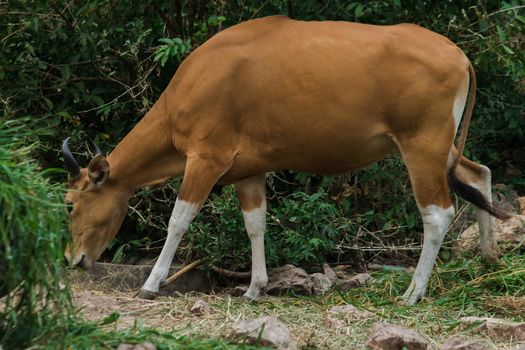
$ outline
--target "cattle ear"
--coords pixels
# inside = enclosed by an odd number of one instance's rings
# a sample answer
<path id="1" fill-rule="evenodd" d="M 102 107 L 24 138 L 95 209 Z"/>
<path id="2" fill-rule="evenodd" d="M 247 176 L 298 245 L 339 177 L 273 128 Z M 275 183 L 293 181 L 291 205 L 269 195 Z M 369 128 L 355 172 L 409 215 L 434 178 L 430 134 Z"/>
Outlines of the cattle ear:
<path id="1" fill-rule="evenodd" d="M 95 188 L 100 187 L 106 180 L 109 175 L 109 164 L 106 158 L 102 154 L 98 154 L 90 161 L 88 168 L 88 174 L 89 180 L 91 184 Z"/>

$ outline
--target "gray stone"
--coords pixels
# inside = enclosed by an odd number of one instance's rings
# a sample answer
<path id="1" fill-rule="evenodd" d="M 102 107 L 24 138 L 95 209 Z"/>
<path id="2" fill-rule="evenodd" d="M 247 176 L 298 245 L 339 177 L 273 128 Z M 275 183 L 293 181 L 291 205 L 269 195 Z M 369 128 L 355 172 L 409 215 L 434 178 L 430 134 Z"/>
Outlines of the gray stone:
<path id="1" fill-rule="evenodd" d="M 506 252 L 511 251 L 517 247 L 524 244 L 525 238 L 525 217 L 515 216 L 506 221 L 494 220 L 494 231 L 496 234 L 496 240 L 501 251 Z M 459 239 L 455 243 L 453 249 L 455 255 L 463 255 L 468 252 L 475 253 L 479 251 L 479 228 L 477 223 L 472 225 L 462 232 Z"/>
<path id="2" fill-rule="evenodd" d="M 118 350 L 155 350 L 157 349 L 155 345 L 153 343 L 149 342 L 145 342 L 140 344 L 134 344 L 122 343 L 115 349 Z"/>
<path id="3" fill-rule="evenodd" d="M 318 295 L 322 295 L 331 289 L 333 283 L 325 274 L 319 273 L 315 273 L 311 275 L 310 275 L 312 286 L 313 293 Z"/>
<path id="4" fill-rule="evenodd" d="M 519 197 L 516 191 L 512 189 L 508 186 L 504 184 L 496 184 L 492 186 L 493 198 L 493 202 L 494 206 L 504 212 L 511 213 L 519 213 Z"/>
<path id="5" fill-rule="evenodd" d="M 460 319 L 463 328 L 467 328 L 473 327 L 480 333 L 503 340 L 525 341 L 525 322 L 514 322 L 502 319 L 481 317 L 464 317 Z"/>
<path id="6" fill-rule="evenodd" d="M 351 318 L 355 318 L 362 319 L 374 317 L 375 315 L 365 310 L 360 310 L 354 306 L 349 304 L 345 304 L 347 305 L 337 305 L 332 307 L 327 311 L 332 314 L 346 316 L 350 316 Z"/>
<path id="7" fill-rule="evenodd" d="M 518 214 L 525 216 L 525 196 L 523 196 L 518 198 L 519 209 L 519 213 Z"/>
<path id="8" fill-rule="evenodd" d="M 327 264 L 325 262 L 323 265 L 323 272 L 326 277 L 333 283 L 337 280 L 337 276 L 333 269 Z"/>
<path id="9" fill-rule="evenodd" d="M 191 313 L 197 316 L 203 316 L 211 314 L 211 309 L 208 303 L 201 299 L 198 299 L 193 305 L 190 310 Z"/>
<path id="10" fill-rule="evenodd" d="M 438 350 L 488 350 L 489 348 L 486 343 L 480 340 L 469 339 L 461 337 L 454 337 L 447 340 Z"/>
<path id="11" fill-rule="evenodd" d="M 248 290 L 248 286 L 246 285 L 239 285 L 241 286 L 236 286 L 232 291 L 232 295 L 235 296 L 240 296 L 244 295 L 247 291 Z"/>
<path id="12" fill-rule="evenodd" d="M 257 343 L 264 346 L 271 346 L 278 349 L 289 350 L 295 350 L 296 346 L 287 327 L 282 322 L 275 318 L 267 316 L 255 319 L 237 322 L 233 327 L 231 336 L 238 339 L 240 338 L 245 339 L 248 343 L 253 344 Z"/>
<path id="13" fill-rule="evenodd" d="M 346 291 L 353 288 L 357 288 L 369 283 L 370 283 L 374 280 L 369 273 L 361 273 L 346 279 L 338 281 L 336 285 L 337 289 L 341 290 L 342 291 Z"/>
<path id="14" fill-rule="evenodd" d="M 296 267 L 292 265 L 285 265 L 283 266 L 272 270 L 269 275 L 269 280 L 265 291 L 269 294 L 277 294 L 277 295 L 291 291 L 299 294 L 308 295 L 312 295 L 312 282 L 310 277 L 305 270 Z"/>
<path id="15" fill-rule="evenodd" d="M 401 350 L 404 348 L 412 350 L 426 350 L 428 347 L 428 342 L 422 336 L 412 329 L 396 325 L 384 323 L 379 323 L 373 327 L 366 343 L 367 348 L 373 350 Z"/>
<path id="16" fill-rule="evenodd" d="M 345 327 L 347 324 L 344 320 L 328 317 L 324 322 L 324 324 L 327 328 L 338 329 Z"/>

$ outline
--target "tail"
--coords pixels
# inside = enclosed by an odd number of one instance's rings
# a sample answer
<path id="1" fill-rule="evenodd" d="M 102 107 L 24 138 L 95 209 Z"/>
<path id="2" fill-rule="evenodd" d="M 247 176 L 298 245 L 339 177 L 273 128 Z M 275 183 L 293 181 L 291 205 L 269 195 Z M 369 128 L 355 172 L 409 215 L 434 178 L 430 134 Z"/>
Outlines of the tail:
<path id="1" fill-rule="evenodd" d="M 479 190 L 461 181 L 456 174 L 456 169 L 463 155 L 465 145 L 469 127 L 475 102 L 476 92 L 476 75 L 470 60 L 469 62 L 469 87 L 461 131 L 457 146 L 458 154 L 448 172 L 448 181 L 450 189 L 464 199 L 493 216 L 503 220 L 510 219 L 510 215 L 501 211 L 493 206 Z"/>

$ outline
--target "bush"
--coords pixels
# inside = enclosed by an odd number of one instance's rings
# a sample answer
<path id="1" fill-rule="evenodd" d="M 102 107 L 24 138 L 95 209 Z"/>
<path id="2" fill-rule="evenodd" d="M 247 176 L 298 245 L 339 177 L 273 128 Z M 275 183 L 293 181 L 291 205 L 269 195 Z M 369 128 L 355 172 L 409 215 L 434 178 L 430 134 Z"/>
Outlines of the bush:
<path id="1" fill-rule="evenodd" d="M 219 30 L 252 18 L 285 13 L 297 19 L 312 20 L 341 20 L 384 25 L 406 22 L 416 23 L 447 36 L 461 47 L 473 62 L 478 77 L 478 97 L 467 144 L 466 155 L 487 165 L 493 170 L 493 179 L 498 182 L 504 179 L 520 192 L 525 191 L 523 176 L 511 176 L 525 173 L 524 151 L 525 123 L 523 103 L 525 68 L 525 17 L 521 0 L 467 0 L 451 1 L 415 0 L 377 1 L 354 1 L 332 0 L 328 7 L 326 1 L 232 1 L 176 0 L 134 2 L 105 0 L 65 3 L 37 0 L 8 2 L 0 17 L 0 28 L 5 31 L 0 46 L 0 102 L 11 115 L 30 115 L 40 121 L 50 132 L 41 139 L 46 146 L 36 152 L 43 166 L 62 166 L 58 149 L 61 141 L 68 135 L 81 140 L 86 134 L 109 149 L 114 147 L 158 97 L 184 57 Z M 346 245 L 355 244 L 352 240 L 358 230 L 401 230 L 400 243 L 421 230 L 421 221 L 412 197 L 405 167 L 395 158 L 390 158 L 367 170 L 335 179 L 319 176 L 282 172 L 275 174 L 270 208 L 277 212 L 286 199 L 290 209 L 304 204 L 305 197 L 286 197 L 292 192 L 301 191 L 308 195 L 323 189 L 328 205 L 336 207 L 340 216 L 351 218 L 352 229 Z M 174 196 L 166 194 L 168 189 L 145 189 L 130 203 L 137 211 L 131 211 L 112 250 L 118 260 L 129 254 L 157 253 L 165 234 L 166 223 L 174 203 Z M 214 231 L 219 219 L 224 235 L 213 244 L 227 254 L 247 241 L 242 226 L 240 213 L 233 214 L 234 207 L 219 207 L 234 204 L 234 196 L 226 193 L 226 198 L 215 197 L 201 217 L 200 229 Z M 272 247 L 283 235 L 289 238 L 300 231 L 278 230 L 274 222 L 269 222 L 268 249 L 270 262 L 284 262 L 272 254 Z M 203 254 L 208 253 L 209 245 L 199 237 L 188 243 Z M 353 252 L 333 251 L 334 245 L 322 244 L 323 256 L 338 254 L 339 259 Z M 304 211 L 300 220 L 310 220 L 313 216 Z M 239 251 L 249 257 L 249 247 Z M 188 250 L 181 250 L 183 259 L 188 257 Z M 226 218 L 214 218 L 212 213 L 218 213 Z M 360 240 L 375 238 L 361 235 Z M 289 256 L 291 262 L 299 257 Z"/>
<path id="2" fill-rule="evenodd" d="M 0 290 L 0 294 L 4 297 L 0 311 L 0 343 L 6 345 L 6 349 L 19 347 L 29 344 L 34 338 L 41 337 L 69 317 L 71 308 L 68 286 L 61 285 L 63 254 L 63 243 L 65 239 L 64 210 L 62 203 L 60 186 L 50 184 L 45 178 L 47 171 L 41 171 L 29 155 L 37 149 L 37 144 L 30 141 L 36 132 L 29 130 L 27 121 L 5 120 L 0 119 Z"/>

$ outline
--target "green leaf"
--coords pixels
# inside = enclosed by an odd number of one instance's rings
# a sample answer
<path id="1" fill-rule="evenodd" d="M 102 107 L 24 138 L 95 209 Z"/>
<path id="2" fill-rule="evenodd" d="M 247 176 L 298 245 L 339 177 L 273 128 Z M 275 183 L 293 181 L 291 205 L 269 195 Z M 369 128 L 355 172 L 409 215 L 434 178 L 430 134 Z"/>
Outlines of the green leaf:
<path id="1" fill-rule="evenodd" d="M 61 111 L 57 113 L 57 114 L 65 120 L 69 120 L 72 119 L 71 115 L 66 111 Z"/>
<path id="2" fill-rule="evenodd" d="M 60 69 L 62 78 L 67 81 L 68 80 L 70 79 L 70 68 L 67 64 L 66 66 L 62 66 Z"/>
<path id="3" fill-rule="evenodd" d="M 505 45 L 503 45 L 503 49 L 508 53 L 512 55 L 516 54 L 515 53 L 512 49 Z"/>
<path id="4" fill-rule="evenodd" d="M 158 41 L 164 43 L 164 44 L 173 45 L 174 42 L 175 41 L 169 38 L 161 38 L 159 39 L 158 40 Z"/>
<path id="5" fill-rule="evenodd" d="M 506 41 L 507 39 L 506 35 L 505 33 L 499 25 L 495 28 L 497 28 L 498 36 L 501 41 Z"/>
<path id="6" fill-rule="evenodd" d="M 120 314 L 117 312 L 113 312 L 103 320 L 100 325 L 105 325 L 110 324 L 115 322 L 120 318 Z"/>
<path id="7" fill-rule="evenodd" d="M 104 100 L 103 99 L 96 95 L 90 95 L 90 100 L 96 104 L 98 106 L 100 106 L 104 104 Z"/>
<path id="8" fill-rule="evenodd" d="M 53 108 L 53 104 L 51 100 L 49 98 L 43 97 L 43 99 L 48 110 L 51 110 Z"/>
<path id="9" fill-rule="evenodd" d="M 163 56 L 162 57 L 160 62 L 162 67 L 164 66 L 167 61 L 169 57 L 170 56 L 166 54 Z"/>
<path id="10" fill-rule="evenodd" d="M 27 50 L 32 56 L 36 56 L 34 48 L 29 44 L 25 44 L 27 45 L 25 46 Z"/>

